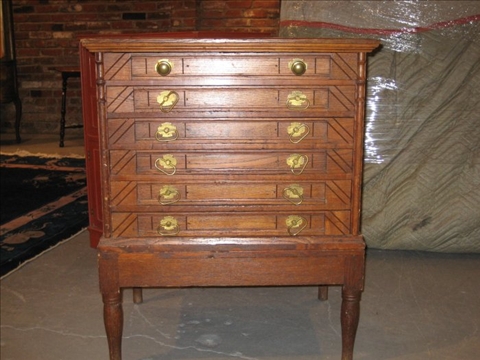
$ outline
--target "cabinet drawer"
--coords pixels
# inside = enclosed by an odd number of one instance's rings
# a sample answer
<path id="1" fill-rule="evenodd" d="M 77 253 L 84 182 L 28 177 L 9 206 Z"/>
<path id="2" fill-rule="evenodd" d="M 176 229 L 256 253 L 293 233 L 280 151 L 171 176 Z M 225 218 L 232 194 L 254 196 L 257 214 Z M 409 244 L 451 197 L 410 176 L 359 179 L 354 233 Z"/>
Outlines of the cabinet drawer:
<path id="1" fill-rule="evenodd" d="M 171 182 L 152 182 L 114 181 L 110 182 L 110 203 L 113 211 L 127 211 L 133 209 L 142 209 L 142 211 L 165 211 L 166 207 L 174 209 L 187 209 L 192 206 L 198 207 L 200 211 L 207 211 L 201 208 L 209 208 L 217 206 L 239 206 L 260 207 L 264 205 L 272 205 L 291 208 L 293 204 L 300 209 L 308 208 L 336 210 L 337 209 L 349 209 L 351 198 L 351 180 L 328 180 L 315 183 L 307 182 L 283 183 L 272 183 L 224 182 L 206 183 L 190 181 L 186 184 Z"/>
<path id="2" fill-rule="evenodd" d="M 293 78 L 297 77 L 290 68 L 293 62 L 299 60 L 303 62 L 306 68 L 304 74 L 298 77 L 303 78 L 314 77 L 333 79 L 355 79 L 357 75 L 358 54 L 354 53 L 335 53 L 312 56 L 304 54 L 288 54 L 275 56 L 269 55 L 243 56 L 222 55 L 214 56 L 205 56 L 200 54 L 194 57 L 175 54 L 143 54 L 134 55 L 126 53 L 122 54 L 107 53 L 104 60 L 105 72 L 105 79 L 113 81 L 143 79 L 155 80 L 177 78 L 205 77 L 204 82 L 217 76 L 253 76 L 257 77 L 274 76 L 282 76 Z M 168 67 L 169 73 L 163 76 L 157 71 L 159 63 Z"/>
<path id="3" fill-rule="evenodd" d="M 166 113 L 170 116 L 181 114 L 187 111 L 204 111 L 217 109 L 221 110 L 251 112 L 282 111 L 287 117 L 289 113 L 296 113 L 300 112 L 306 116 L 321 112 L 341 114 L 346 113 L 352 116 L 355 106 L 354 100 L 355 86 L 329 86 L 310 88 L 289 88 L 285 89 L 271 88 L 190 88 L 169 86 L 159 87 L 107 86 L 107 112 L 111 114 L 134 113 L 153 113 L 159 116 Z"/>
<path id="4" fill-rule="evenodd" d="M 172 213 L 122 213 L 118 212 L 112 214 L 112 237 L 146 237 L 195 236 L 205 237 L 212 236 L 228 237 L 239 236 L 265 236 L 270 237 L 292 235 L 290 236 L 303 235 L 307 236 L 318 235 L 341 235 L 348 234 L 350 230 L 350 213 L 346 211 L 326 211 L 313 214 L 294 212 L 283 214 L 265 212 L 256 214 L 250 213 L 210 213 L 206 214 L 196 213 L 182 213 L 178 214 Z"/>
<path id="5" fill-rule="evenodd" d="M 147 152 L 131 150 L 110 150 L 110 170 L 112 176 L 155 175 L 159 177 L 180 177 L 184 176 L 218 174 L 228 175 L 239 174 L 260 175 L 264 174 L 281 175 L 291 175 L 296 178 L 303 175 L 328 174 L 332 176 L 339 174 L 351 174 L 353 166 L 353 153 L 351 149 L 330 149 L 313 152 L 263 152 L 259 151 L 245 152 L 202 152 L 198 151 L 192 152 Z"/>
<path id="6" fill-rule="evenodd" d="M 315 148 L 329 146 L 352 146 L 354 133 L 353 118 L 326 118 L 316 120 L 296 120 L 278 121 L 274 119 L 262 119 L 241 121 L 221 120 L 214 121 L 210 120 L 205 121 L 182 119 L 174 119 L 167 121 L 143 119 L 110 119 L 108 126 L 108 139 L 110 148 L 160 149 L 164 148 L 173 149 L 181 149 L 186 147 L 196 149 L 224 149 L 228 148 L 261 149 Z"/>

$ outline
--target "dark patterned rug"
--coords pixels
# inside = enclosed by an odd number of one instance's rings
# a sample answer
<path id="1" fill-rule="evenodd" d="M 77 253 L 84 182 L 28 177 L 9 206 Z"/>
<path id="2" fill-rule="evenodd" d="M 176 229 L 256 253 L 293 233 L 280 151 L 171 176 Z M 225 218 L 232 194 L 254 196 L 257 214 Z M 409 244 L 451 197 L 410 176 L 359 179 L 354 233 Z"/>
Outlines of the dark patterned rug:
<path id="1" fill-rule="evenodd" d="M 84 158 L 62 158 L 31 156 L 8 155 L 0 154 L 0 276 L 2 277 L 26 262 L 34 258 L 43 252 L 78 233 L 88 225 L 88 217 L 86 183 L 85 162 Z"/>

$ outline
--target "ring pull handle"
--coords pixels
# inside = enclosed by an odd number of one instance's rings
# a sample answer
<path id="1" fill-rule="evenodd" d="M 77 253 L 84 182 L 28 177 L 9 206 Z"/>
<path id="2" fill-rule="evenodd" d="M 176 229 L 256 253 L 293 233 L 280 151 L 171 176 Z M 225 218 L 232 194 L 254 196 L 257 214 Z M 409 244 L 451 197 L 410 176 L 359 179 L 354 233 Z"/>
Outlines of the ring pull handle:
<path id="1" fill-rule="evenodd" d="M 156 133 L 155 134 L 155 139 L 160 142 L 174 141 L 174 140 L 178 139 L 179 135 L 176 126 L 168 122 L 164 123 L 162 123 L 157 129 Z"/>
<path id="2" fill-rule="evenodd" d="M 307 124 L 303 123 L 294 122 L 290 124 L 290 125 L 287 129 L 287 134 L 288 132 L 290 142 L 296 144 L 302 141 L 310 132 L 310 128 Z"/>
<path id="3" fill-rule="evenodd" d="M 173 236 L 177 235 L 180 231 L 180 226 L 179 228 L 178 222 L 174 217 L 170 216 L 166 216 L 161 220 L 160 221 L 159 225 L 157 228 L 157 233 L 161 236 Z"/>
<path id="4" fill-rule="evenodd" d="M 167 76 L 172 71 L 173 67 L 173 63 L 171 62 L 167 59 L 160 59 L 162 60 L 158 60 L 155 66 L 155 69 L 158 74 L 162 76 Z"/>
<path id="5" fill-rule="evenodd" d="M 157 97 L 157 102 L 158 102 L 160 106 L 160 110 L 165 113 L 167 113 L 171 112 L 179 100 L 179 95 L 175 91 L 165 90 L 167 91 L 162 91 Z"/>
<path id="6" fill-rule="evenodd" d="M 179 192 L 178 189 L 173 186 L 169 185 L 165 185 L 159 190 L 158 201 L 161 205 L 167 205 L 175 203 L 179 201 L 181 197 Z"/>
<path id="7" fill-rule="evenodd" d="M 310 105 L 310 101 L 308 100 L 307 96 L 300 91 L 293 91 L 288 95 L 286 103 L 287 108 L 291 110 L 303 110 L 307 109 Z"/>
<path id="8" fill-rule="evenodd" d="M 286 162 L 287 164 L 290 168 L 291 172 L 295 175 L 301 175 L 305 169 L 308 163 L 308 157 L 307 155 L 297 154 L 292 154 L 287 158 Z"/>
<path id="9" fill-rule="evenodd" d="M 287 217 L 286 222 L 287 229 L 288 233 L 292 236 L 296 236 L 297 235 L 303 230 L 307 227 L 308 224 L 307 219 L 301 216 L 295 215 L 291 215 Z"/>
<path id="10" fill-rule="evenodd" d="M 283 197 L 290 202 L 295 205 L 300 205 L 303 201 L 303 194 L 304 190 L 301 186 L 296 184 L 293 184 L 283 189 Z"/>
<path id="11" fill-rule="evenodd" d="M 288 65 L 293 74 L 294 74 L 298 76 L 302 75 L 306 72 L 307 68 L 307 64 L 305 63 L 303 59 L 294 59 L 288 63 Z"/>
<path id="12" fill-rule="evenodd" d="M 165 174 L 170 176 L 175 174 L 176 173 L 176 169 L 177 161 L 173 155 L 169 154 L 165 155 L 161 158 L 157 158 L 155 161 L 155 165 L 156 169 Z"/>

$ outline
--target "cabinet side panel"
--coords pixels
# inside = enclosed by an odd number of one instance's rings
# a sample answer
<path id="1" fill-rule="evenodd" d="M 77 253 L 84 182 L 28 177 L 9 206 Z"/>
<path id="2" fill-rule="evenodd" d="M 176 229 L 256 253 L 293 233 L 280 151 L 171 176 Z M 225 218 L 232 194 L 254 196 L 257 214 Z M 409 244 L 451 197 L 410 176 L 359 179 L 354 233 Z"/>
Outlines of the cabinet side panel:
<path id="1" fill-rule="evenodd" d="M 362 188 L 363 160 L 364 136 L 365 97 L 366 87 L 366 68 L 367 54 L 361 51 L 358 55 L 358 77 L 355 98 L 355 111 L 356 113 L 354 145 L 354 151 L 355 155 L 354 162 L 354 177 L 352 191 L 352 211 L 351 224 L 352 234 L 356 235 L 360 234 L 360 220 Z"/>
<path id="2" fill-rule="evenodd" d="M 98 115 L 96 93 L 96 83 L 95 56 L 82 46 L 80 48 L 81 74 L 82 104 L 84 131 L 84 142 L 86 158 L 86 169 L 88 188 L 89 227 L 90 237 L 90 246 L 96 248 L 103 230 L 103 220 L 101 196 L 99 147 L 98 121 L 97 117 Z"/>

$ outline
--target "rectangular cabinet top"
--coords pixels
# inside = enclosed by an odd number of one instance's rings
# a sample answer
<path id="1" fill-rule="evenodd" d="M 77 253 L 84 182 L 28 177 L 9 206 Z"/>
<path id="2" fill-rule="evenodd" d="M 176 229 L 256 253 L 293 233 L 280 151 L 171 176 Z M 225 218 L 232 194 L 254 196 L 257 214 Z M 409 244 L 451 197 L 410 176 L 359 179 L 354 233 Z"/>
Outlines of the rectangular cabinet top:
<path id="1" fill-rule="evenodd" d="M 287 53 L 304 52 L 370 52 L 380 45 L 379 40 L 365 39 L 358 39 L 310 38 L 285 38 L 263 37 L 255 38 L 249 37 L 241 38 L 236 36 L 232 37 L 222 37 L 216 38 L 182 37 L 178 33 L 170 37 L 166 34 L 107 35 L 101 36 L 86 36 L 80 40 L 81 46 L 92 52 L 219 52 L 225 52 L 229 53 L 242 52 L 264 53 L 273 52 Z"/>

